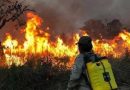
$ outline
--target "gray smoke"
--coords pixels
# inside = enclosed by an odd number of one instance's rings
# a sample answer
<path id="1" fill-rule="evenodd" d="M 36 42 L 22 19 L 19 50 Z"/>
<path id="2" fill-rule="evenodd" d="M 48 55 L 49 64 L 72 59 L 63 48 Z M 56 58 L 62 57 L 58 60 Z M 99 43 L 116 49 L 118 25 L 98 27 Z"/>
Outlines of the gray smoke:
<path id="1" fill-rule="evenodd" d="M 84 26 L 84 22 L 91 19 L 106 20 L 109 22 L 113 20 L 114 19 L 118 19 L 123 23 L 127 25 L 130 25 L 130 14 L 129 12 L 130 8 L 129 6 L 130 0 L 25 0 L 26 4 L 30 5 L 30 7 L 36 11 L 44 20 L 45 21 L 45 25 L 50 26 L 52 30 L 52 33 L 58 33 L 56 32 L 63 33 L 71 33 L 76 31 L 76 30 L 78 31 L 80 27 Z"/>
<path id="2" fill-rule="evenodd" d="M 129 18 L 130 14 L 129 12 L 130 8 L 129 6 L 130 0 L 95 0 L 27 0 L 28 4 L 30 4 L 41 16 L 45 18 L 45 20 L 48 20 L 53 27 L 55 29 L 58 31 L 63 31 L 61 32 L 67 31 L 71 31 L 76 30 L 82 26 L 84 22 L 90 19 L 95 19 L 106 20 L 110 21 L 114 19 L 118 19 L 122 22 L 126 24 L 130 23 L 129 22 Z"/>

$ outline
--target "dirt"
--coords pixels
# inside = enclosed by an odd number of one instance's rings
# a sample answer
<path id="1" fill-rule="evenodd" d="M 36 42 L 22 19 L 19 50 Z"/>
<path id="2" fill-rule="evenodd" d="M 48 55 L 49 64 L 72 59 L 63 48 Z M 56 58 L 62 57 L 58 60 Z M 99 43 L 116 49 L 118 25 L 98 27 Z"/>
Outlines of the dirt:
<path id="1" fill-rule="evenodd" d="M 118 88 L 120 89 L 118 90 L 130 90 L 130 86 L 122 86 Z"/>

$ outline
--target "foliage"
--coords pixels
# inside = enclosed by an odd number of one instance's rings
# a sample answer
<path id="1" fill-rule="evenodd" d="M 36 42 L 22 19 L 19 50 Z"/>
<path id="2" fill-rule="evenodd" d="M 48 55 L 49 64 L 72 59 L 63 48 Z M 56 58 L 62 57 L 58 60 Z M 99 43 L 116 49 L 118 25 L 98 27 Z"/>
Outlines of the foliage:
<path id="1" fill-rule="evenodd" d="M 56 67 L 51 67 L 53 66 L 49 63 L 44 63 L 44 65 L 42 65 L 40 64 L 35 67 L 30 66 L 30 64 L 28 65 L 26 64 L 25 66 L 21 66 L 17 67 L 14 65 L 10 68 L 9 69 L 7 68 L 0 69 L 0 90 L 65 90 L 66 88 L 67 83 L 69 76 L 69 70 L 61 69 L 60 69 Z"/>
<path id="2" fill-rule="evenodd" d="M 89 35 L 95 39 L 98 39 L 96 38 L 101 39 L 103 38 L 108 39 L 113 39 L 117 34 L 118 36 L 119 31 L 120 33 L 123 28 L 123 24 L 119 21 L 121 20 L 115 19 L 109 22 L 108 21 L 102 22 L 104 21 L 100 20 L 91 19 L 89 20 L 83 24 L 86 24 L 80 29 L 86 31 L 88 34 Z"/>
<path id="3" fill-rule="evenodd" d="M 129 86 L 130 84 L 130 76 L 129 78 L 130 74 L 130 56 L 125 56 L 127 57 L 124 57 L 121 59 L 114 60 L 112 58 L 110 62 L 111 62 L 114 74 L 117 82 L 119 86 L 125 85 Z"/>
<path id="4" fill-rule="evenodd" d="M 15 67 L 17 66 L 14 65 L 13 64 L 11 68 L 0 68 L 0 90 L 66 90 L 68 81 L 69 80 L 70 72 L 70 71 L 64 68 L 60 68 L 55 66 L 52 66 L 52 63 L 48 62 L 44 62 L 42 65 L 40 60 L 36 63 L 32 61 L 34 61 L 32 57 L 24 66 Z M 130 73 L 130 57 L 128 56 L 127 56 L 120 59 L 110 59 L 110 63 L 111 63 L 113 68 L 114 74 L 116 78 L 116 80 L 119 86 L 126 86 L 130 85 L 130 77 L 129 79 Z"/>
<path id="5" fill-rule="evenodd" d="M 28 6 L 25 5 L 21 2 L 17 0 L 11 1 L 13 0 L 0 0 L 0 30 L 7 22 L 11 21 L 15 21 L 15 20 L 19 21 L 19 17 L 26 11 L 30 11 L 30 8 L 29 10 Z"/>

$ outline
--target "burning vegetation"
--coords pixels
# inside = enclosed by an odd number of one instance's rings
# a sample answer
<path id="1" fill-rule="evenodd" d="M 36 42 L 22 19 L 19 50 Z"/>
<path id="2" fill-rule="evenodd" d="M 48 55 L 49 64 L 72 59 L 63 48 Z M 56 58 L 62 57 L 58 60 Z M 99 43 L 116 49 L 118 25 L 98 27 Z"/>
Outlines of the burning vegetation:
<path id="1" fill-rule="evenodd" d="M 71 67 L 74 61 L 74 57 L 78 54 L 78 50 L 76 44 L 81 35 L 88 35 L 86 31 L 80 30 L 80 32 L 74 33 L 70 36 L 72 37 L 68 37 L 69 40 L 67 42 L 65 41 L 66 37 L 63 38 L 62 35 L 52 36 L 56 39 L 55 40 L 51 40 L 52 35 L 51 34 L 50 27 L 47 27 L 43 29 L 42 26 L 44 24 L 44 20 L 42 18 L 35 14 L 31 12 L 28 12 L 27 15 L 27 21 L 26 26 L 25 28 L 20 30 L 20 33 L 25 35 L 24 36 L 25 40 L 21 43 L 17 38 L 13 38 L 10 33 L 6 33 L 6 37 L 2 44 L 4 46 L 5 60 L 5 64 L 9 66 L 10 66 L 13 64 L 17 65 L 15 66 L 23 65 L 26 63 L 29 57 L 38 57 L 36 56 L 43 58 L 48 57 L 46 58 L 50 57 L 54 59 L 57 58 L 63 58 L 68 57 L 68 61 L 67 62 L 66 67 Z M 110 56 L 115 58 L 119 58 L 123 56 L 125 52 L 130 50 L 130 33 L 126 30 L 124 29 L 119 33 L 112 39 L 103 39 L 105 38 L 95 39 L 93 41 L 94 48 L 93 51 L 102 56 Z M 56 65 L 57 65 L 58 62 L 54 60 L 50 59 L 46 59 L 48 60 L 52 60 L 53 64 Z M 65 63 L 61 63 L 61 65 L 63 64 Z M 93 33 L 96 32 L 95 30 Z"/>
<path id="2" fill-rule="evenodd" d="M 52 1 L 46 0 L 27 0 L 28 5 L 24 0 L 17 1 L 19 0 L 10 1 L 12 0 L 0 0 L 0 27 L 1 31 L 4 26 L 11 29 L 9 31 L 4 28 L 2 34 L 5 33 L 5 37 L 1 35 L 0 50 L 0 90 L 66 90 L 70 74 L 70 69 L 74 62 L 75 57 L 78 53 L 78 49 L 76 44 L 80 36 L 88 35 L 92 37 L 93 41 L 93 49 L 96 54 L 103 56 L 107 56 L 112 59 L 109 60 L 112 65 L 114 74 L 116 79 L 119 86 L 125 86 L 122 90 L 126 90 L 126 86 L 129 90 L 130 86 L 130 78 L 128 77 L 130 74 L 130 34 L 128 29 L 123 29 L 123 25 L 120 21 L 116 19 L 110 22 L 105 21 L 104 23 L 100 20 L 94 20 L 96 19 L 89 20 L 85 16 L 90 17 L 94 15 L 98 16 L 99 11 L 91 14 L 86 13 L 87 9 L 91 9 L 91 3 L 89 8 L 84 2 L 77 0 L 72 1 L 65 3 L 65 0 L 58 0 L 54 1 L 56 5 L 53 5 Z M 88 20 L 85 24 L 80 30 L 76 32 L 75 30 L 77 23 L 81 23 L 83 19 Z M 9 26 L 5 26 L 13 22 L 15 26 L 17 30 L 15 34 L 13 30 L 13 25 Z M 42 18 L 33 11 L 35 10 L 29 9 L 30 4 L 42 17 Z M 126 9 L 122 9 L 123 11 L 123 15 L 128 15 L 130 14 L 124 14 Z M 92 5 L 96 7 L 99 2 Z M 38 1 L 44 1 L 44 6 L 42 2 Z M 57 6 L 62 8 L 57 9 Z M 105 11 L 109 12 L 106 8 Z M 92 12 L 94 10 L 89 10 Z M 116 16 L 117 17 L 121 19 L 120 17 Z M 96 9 L 100 9 L 99 7 Z M 127 17 L 127 21 L 128 20 L 128 16 Z M 64 34 L 58 34 L 63 33 Z"/>

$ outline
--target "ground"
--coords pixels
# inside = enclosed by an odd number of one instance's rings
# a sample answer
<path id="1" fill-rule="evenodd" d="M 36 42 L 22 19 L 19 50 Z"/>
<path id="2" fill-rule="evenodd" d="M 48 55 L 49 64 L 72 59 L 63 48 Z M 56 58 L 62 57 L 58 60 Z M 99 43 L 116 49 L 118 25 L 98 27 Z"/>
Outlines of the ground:
<path id="1" fill-rule="evenodd" d="M 56 67 L 52 67 L 52 64 L 50 63 L 46 63 L 43 65 L 40 64 L 34 67 L 34 65 L 31 61 L 31 63 L 28 63 L 23 66 L 16 67 L 14 64 L 11 68 L 1 68 L 0 71 L 0 90 L 66 90 L 68 81 L 69 79 L 70 74 L 70 70 L 65 69 L 64 67 L 62 68 Z M 111 59 L 110 61 L 112 65 L 114 74 L 116 78 L 116 80 L 118 84 L 119 87 L 120 85 L 120 90 L 130 90 L 130 71 L 130 61 L 128 57 L 126 58 L 122 58 L 122 60 L 113 60 Z"/>

